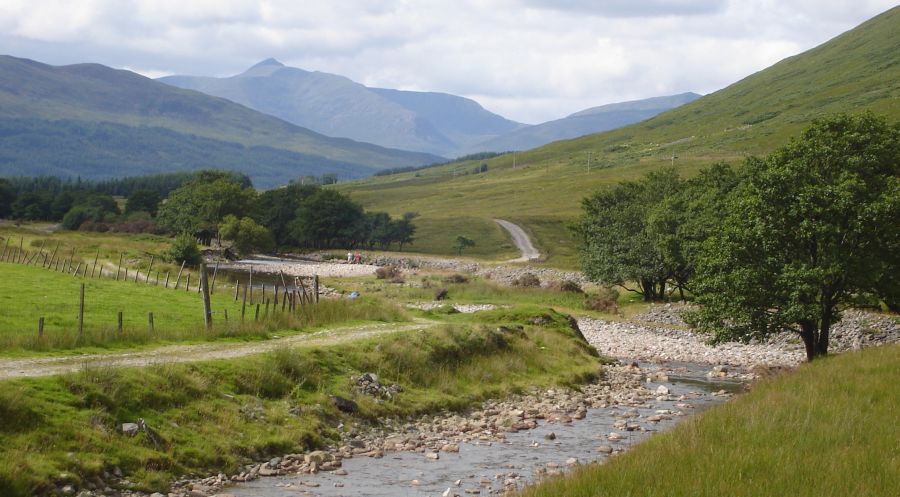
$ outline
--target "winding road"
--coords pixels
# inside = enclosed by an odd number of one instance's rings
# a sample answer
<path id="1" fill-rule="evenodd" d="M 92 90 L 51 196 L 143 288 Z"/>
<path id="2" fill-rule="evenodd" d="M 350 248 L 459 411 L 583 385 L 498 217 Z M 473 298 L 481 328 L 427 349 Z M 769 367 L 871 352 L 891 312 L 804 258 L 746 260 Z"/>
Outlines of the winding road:
<path id="1" fill-rule="evenodd" d="M 507 262 L 525 262 L 540 258 L 540 254 L 522 228 L 515 224 L 505 220 L 498 219 L 493 220 L 506 230 L 512 237 L 515 244 L 522 254 L 519 258 L 506 261 Z"/>

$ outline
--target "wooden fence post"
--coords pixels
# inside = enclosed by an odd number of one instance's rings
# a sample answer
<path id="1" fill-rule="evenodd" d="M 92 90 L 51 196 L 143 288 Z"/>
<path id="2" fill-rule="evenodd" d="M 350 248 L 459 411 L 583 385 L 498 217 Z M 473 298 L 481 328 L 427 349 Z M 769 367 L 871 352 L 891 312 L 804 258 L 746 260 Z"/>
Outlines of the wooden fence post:
<path id="1" fill-rule="evenodd" d="M 60 245 L 60 242 L 58 241 L 51 256 L 50 257 L 49 262 L 47 265 L 48 270 L 52 266 L 54 258 L 55 258 Z"/>
<path id="2" fill-rule="evenodd" d="M 152 332 L 154 329 L 154 321 L 153 312 L 149 312 L 148 315 L 148 322 L 149 328 Z"/>
<path id="3" fill-rule="evenodd" d="M 236 302 L 238 299 L 239 290 L 240 284 L 238 279 L 236 279 L 235 282 L 235 286 L 234 301 Z"/>
<path id="4" fill-rule="evenodd" d="M 185 290 L 186 292 L 189 291 L 190 279 L 190 274 L 189 272 L 186 276 L 186 281 Z"/>
<path id="5" fill-rule="evenodd" d="M 181 265 L 181 267 L 179 271 L 173 288 L 177 290 L 181 275 L 185 265 L 185 261 L 183 261 Z"/>
<path id="6" fill-rule="evenodd" d="M 224 319 L 227 323 L 228 320 L 228 313 L 227 309 L 223 309 L 223 313 Z"/>
<path id="7" fill-rule="evenodd" d="M 315 295 L 314 299 L 315 303 L 319 303 L 319 276 L 315 274 L 314 279 L 314 291 Z"/>
<path id="8" fill-rule="evenodd" d="M 39 318 L 38 327 L 38 336 L 39 340 L 43 336 L 44 324 L 45 320 L 43 316 Z"/>
<path id="9" fill-rule="evenodd" d="M 83 337 L 83 331 L 84 309 L 84 293 L 85 285 L 83 282 L 80 286 L 79 308 L 78 323 L 78 336 L 79 342 Z"/>
<path id="10" fill-rule="evenodd" d="M 117 314 L 117 329 L 119 333 L 122 333 L 123 329 L 123 311 L 118 311 Z"/>
<path id="11" fill-rule="evenodd" d="M 200 269 L 200 286 L 202 289 L 202 297 L 204 309 L 204 322 L 207 329 L 211 328 L 212 324 L 212 314 L 210 302 L 210 294 L 208 284 L 208 278 L 205 264 L 201 262 Z"/>
<path id="12" fill-rule="evenodd" d="M 120 256 L 117 268 L 116 276 L 116 280 L 117 282 L 119 278 L 119 274 L 121 271 L 122 261 L 124 253 L 120 253 Z"/>
<path id="13" fill-rule="evenodd" d="M 212 281 L 210 287 L 210 294 L 213 294 L 216 280 L 217 272 L 219 266 L 219 262 L 217 261 L 216 261 L 213 274 Z"/>
<path id="14" fill-rule="evenodd" d="M 169 288 L 168 286 L 170 273 L 171 272 L 167 271 L 165 279 L 165 288 L 167 289 Z"/>
<path id="15" fill-rule="evenodd" d="M 91 277 L 93 280 L 95 270 L 98 262 L 99 257 L 99 253 L 100 251 L 98 247 L 95 257 L 91 271 Z"/>
<path id="16" fill-rule="evenodd" d="M 134 279 L 134 283 L 136 283 L 138 282 L 139 274 L 139 268 L 136 268 L 135 271 Z"/>
<path id="17" fill-rule="evenodd" d="M 247 287 L 245 284 L 243 294 L 243 298 L 241 310 L 241 320 L 243 323 L 245 316 L 245 311 L 247 300 Z"/>
<path id="18" fill-rule="evenodd" d="M 258 301 L 255 305 L 255 314 L 254 321 L 258 321 L 259 319 L 260 308 L 260 304 Z"/>
<path id="19" fill-rule="evenodd" d="M 249 279 L 248 283 L 249 289 L 249 297 L 251 305 L 253 304 L 253 287 L 252 283 L 253 273 L 253 269 L 252 264 L 249 269 Z"/>
<path id="20" fill-rule="evenodd" d="M 154 260 L 154 256 L 151 255 L 150 261 L 148 266 L 146 279 L 144 283 L 149 283 L 149 280 L 151 276 L 151 272 Z"/>
<path id="21" fill-rule="evenodd" d="M 5 242 L 4 248 L 2 254 L 1 256 L 0 254 L 0 260 L 5 261 L 9 244 L 9 237 L 6 237 Z"/>

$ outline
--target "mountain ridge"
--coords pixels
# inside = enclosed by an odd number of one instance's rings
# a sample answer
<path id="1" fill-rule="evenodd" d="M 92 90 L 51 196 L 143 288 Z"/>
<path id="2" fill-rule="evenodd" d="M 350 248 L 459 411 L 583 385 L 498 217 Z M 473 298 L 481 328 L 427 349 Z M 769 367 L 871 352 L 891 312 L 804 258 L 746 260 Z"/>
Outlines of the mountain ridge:
<path id="1" fill-rule="evenodd" d="M 287 167 L 291 160 L 280 161 L 283 171 L 266 179 L 270 187 L 308 173 L 311 157 L 321 157 L 323 163 L 341 164 L 344 172 L 353 177 L 365 176 L 374 170 L 390 167 L 420 165 L 442 160 L 434 155 L 395 150 L 342 138 L 329 137 L 223 99 L 161 83 L 132 72 L 91 63 L 62 66 L 52 66 L 31 60 L 5 55 L 0 57 L 0 118 L 5 120 L 7 126 L 19 119 L 46 121 L 48 132 L 53 129 L 53 122 L 63 120 L 80 123 L 87 129 L 102 122 L 134 128 L 165 128 L 177 134 L 166 137 L 167 143 L 190 148 L 192 137 L 207 139 L 214 143 L 232 143 L 251 150 L 255 147 L 265 147 L 286 152 L 278 155 L 283 158 L 294 156 L 296 167 Z M 27 128 L 28 143 L 42 140 L 33 122 Z M 7 174 L 11 169 L 20 172 L 13 162 L 0 163 L 0 173 Z M 359 165 L 359 174 L 353 174 L 343 166 Z M 245 164 L 242 171 L 252 174 L 253 164 Z M 120 157 L 123 169 L 127 169 L 128 159 Z M 160 172 L 165 170 L 166 164 L 159 164 Z M 118 174 L 111 170 L 109 177 Z M 203 167 L 216 167 L 214 163 Z"/>

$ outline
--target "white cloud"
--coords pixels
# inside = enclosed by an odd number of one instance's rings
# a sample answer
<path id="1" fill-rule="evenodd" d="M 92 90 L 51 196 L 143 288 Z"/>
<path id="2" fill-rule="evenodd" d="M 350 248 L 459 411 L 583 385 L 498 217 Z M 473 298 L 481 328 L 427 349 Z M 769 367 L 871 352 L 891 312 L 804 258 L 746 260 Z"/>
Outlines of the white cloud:
<path id="1" fill-rule="evenodd" d="M 0 5 L 0 47 L 15 55 L 58 64 L 94 61 L 117 67 L 129 67 L 149 76 L 169 74 L 231 75 L 269 56 L 302 68 L 342 74 L 366 85 L 454 93 L 474 98 L 490 109 L 522 122 L 539 122 L 605 103 L 687 91 L 712 92 L 782 59 L 816 45 L 893 6 L 893 0 L 824 1 L 816 0 L 609 0 L 437 0 L 428 2 L 349 0 L 334 2 L 279 0 L 83 0 L 78 2 L 42 0 L 1 0 Z"/>

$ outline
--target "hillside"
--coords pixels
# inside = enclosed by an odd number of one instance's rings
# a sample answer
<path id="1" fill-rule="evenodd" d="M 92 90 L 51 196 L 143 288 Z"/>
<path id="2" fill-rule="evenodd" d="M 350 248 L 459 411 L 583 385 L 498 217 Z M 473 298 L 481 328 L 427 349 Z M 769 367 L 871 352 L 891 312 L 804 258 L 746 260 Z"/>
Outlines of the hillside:
<path id="1" fill-rule="evenodd" d="M 525 127 L 472 147 L 474 151 L 503 151 L 532 149 L 555 141 L 580 137 L 589 134 L 611 130 L 648 119 L 666 111 L 693 101 L 700 97 L 697 93 L 688 93 L 610 104 L 591 108 L 575 113 L 563 118 L 532 126 Z"/>
<path id="2" fill-rule="evenodd" d="M 0 162 L 0 175 L 32 174 L 32 168 L 49 174 L 74 175 L 96 178 L 219 166 L 235 168 L 250 175 L 261 186 L 273 186 L 305 174 L 316 174 L 326 169 L 355 177 L 365 176 L 375 169 L 431 163 L 440 159 L 432 155 L 394 150 L 346 139 L 328 137 L 222 99 L 166 85 L 128 71 L 116 70 L 97 64 L 81 64 L 57 67 L 9 56 L 0 56 L 0 118 L 4 132 L 0 144 L 5 151 Z M 166 135 L 155 143 L 168 145 L 154 150 L 145 150 L 139 145 L 131 147 L 133 140 L 148 141 L 141 136 L 149 127 L 158 135 Z M 116 132 L 98 142 L 85 142 L 84 136 L 93 134 L 97 126 L 115 125 Z M 44 149 L 48 144 L 54 146 L 60 126 L 67 130 L 58 156 Z M 41 162 L 24 163 L 11 157 L 41 157 Z M 222 156 L 233 156 L 231 163 L 223 165 L 213 161 Z M 113 170 L 99 164 L 117 164 Z"/>
<path id="3" fill-rule="evenodd" d="M 520 124 L 491 113 L 472 100 L 450 94 L 370 88 L 339 75 L 288 67 L 273 59 L 266 59 L 240 74 L 225 78 L 186 76 L 169 76 L 158 80 L 167 84 L 227 99 L 329 136 L 344 137 L 390 147 L 454 157 L 471 145 L 519 128 Z"/>
<path id="4" fill-rule="evenodd" d="M 816 117 L 833 113 L 870 111 L 894 121 L 900 118 L 900 8 L 894 8 L 815 48 L 782 61 L 714 93 L 640 123 L 604 133 L 554 143 L 527 152 L 503 156 L 487 161 L 487 173 L 471 174 L 476 163 L 461 163 L 409 173 L 375 178 L 343 187 L 367 207 L 397 213 L 416 209 L 422 215 L 419 242 L 410 249 L 448 252 L 452 242 L 445 240 L 476 225 L 490 227 L 492 218 L 500 217 L 519 223 L 534 236 L 536 244 L 557 265 L 574 266 L 577 262 L 565 224 L 579 215 L 581 199 L 603 185 L 634 178 L 672 161 L 686 176 L 715 161 L 741 162 L 748 154 L 764 154 L 787 142 Z M 476 243 L 497 247 L 507 242 L 501 231 Z M 467 219 L 463 225 L 454 221 L 459 217 Z"/>

